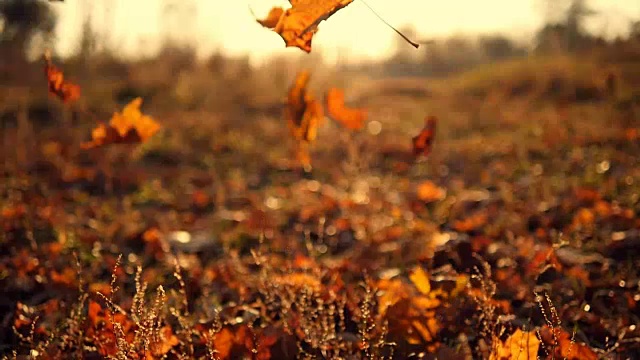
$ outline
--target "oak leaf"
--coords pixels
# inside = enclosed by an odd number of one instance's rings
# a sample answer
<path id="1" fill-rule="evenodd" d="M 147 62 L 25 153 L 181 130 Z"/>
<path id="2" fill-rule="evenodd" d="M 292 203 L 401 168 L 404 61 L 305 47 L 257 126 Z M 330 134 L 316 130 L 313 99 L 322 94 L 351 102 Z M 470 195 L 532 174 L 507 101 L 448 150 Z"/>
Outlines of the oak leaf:
<path id="1" fill-rule="evenodd" d="M 115 112 L 108 125 L 103 123 L 99 124 L 92 132 L 92 141 L 83 143 L 81 147 L 85 149 L 104 146 L 117 143 L 138 143 L 145 142 L 151 137 L 160 129 L 160 125 L 152 118 L 141 113 L 140 108 L 142 102 L 142 98 L 138 97 L 125 106 L 122 113 Z"/>
<path id="2" fill-rule="evenodd" d="M 429 116 L 425 118 L 425 126 L 418 135 L 412 138 L 413 152 L 414 156 L 421 154 L 427 156 L 431 151 L 436 128 L 437 118 L 434 116 Z"/>
<path id="3" fill-rule="evenodd" d="M 65 81 L 63 72 L 53 65 L 51 59 L 50 55 L 47 51 L 43 56 L 45 64 L 44 70 L 47 80 L 49 93 L 59 98 L 65 103 L 76 101 L 80 96 L 80 88 L 78 85 L 71 83 Z"/>
<path id="4" fill-rule="evenodd" d="M 317 31 L 320 22 L 327 19 L 341 9 L 353 2 L 353 0 L 290 0 L 292 7 L 286 10 L 278 7 L 272 9 L 266 19 L 257 21 L 262 25 L 272 30 L 280 35 L 284 41 L 286 47 L 297 47 L 308 53 L 311 51 L 311 44 L 313 36 Z"/>
<path id="5" fill-rule="evenodd" d="M 367 112 L 365 109 L 355 108 L 349 108 L 345 107 L 343 90 L 336 88 L 330 88 L 326 95 L 326 100 L 328 115 L 335 120 L 348 129 L 353 130 L 358 130 L 362 129 L 367 118 Z"/>

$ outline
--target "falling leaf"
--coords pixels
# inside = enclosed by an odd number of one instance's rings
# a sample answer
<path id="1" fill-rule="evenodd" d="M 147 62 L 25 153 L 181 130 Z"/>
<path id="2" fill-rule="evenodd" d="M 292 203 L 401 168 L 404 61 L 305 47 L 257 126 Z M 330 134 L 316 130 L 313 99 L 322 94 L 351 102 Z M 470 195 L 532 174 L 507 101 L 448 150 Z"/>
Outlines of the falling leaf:
<path id="1" fill-rule="evenodd" d="M 307 86 L 310 76 L 309 71 L 303 71 L 298 73 L 295 80 L 288 93 L 286 106 L 284 112 L 284 116 L 290 131 L 292 135 L 297 142 L 297 146 L 295 155 L 299 163 L 307 170 L 311 168 L 311 160 L 309 154 L 308 144 L 315 140 L 320 122 L 324 119 L 324 115 L 321 103 L 315 99 L 308 91 Z"/>
<path id="2" fill-rule="evenodd" d="M 275 7 L 270 10 L 270 11 L 266 18 L 262 20 L 256 20 L 263 26 L 271 29 L 275 28 L 278 23 L 278 22 L 284 13 L 283 9 L 279 7 Z"/>
<path id="3" fill-rule="evenodd" d="M 317 31 L 318 24 L 322 21 L 327 19 L 336 12 L 353 2 L 353 0 L 290 0 L 292 7 L 286 10 L 277 7 L 272 9 L 267 17 L 263 20 L 256 20 L 263 26 L 273 30 L 281 36 L 285 43 L 285 47 L 297 47 L 308 53 L 311 51 L 311 44 L 313 36 Z"/>
<path id="4" fill-rule="evenodd" d="M 285 118 L 292 134 L 298 140 L 310 142 L 315 140 L 319 123 L 324 116 L 322 106 L 308 91 L 307 87 L 311 74 L 307 71 L 303 71 L 297 74 L 295 81 L 288 94 L 287 101 L 287 105 L 285 109 Z"/>
<path id="5" fill-rule="evenodd" d="M 152 118 L 142 114 L 139 109 L 142 103 L 142 99 L 138 97 L 125 106 L 122 113 L 115 112 L 108 125 L 103 123 L 98 125 L 92 132 L 92 141 L 88 142 L 82 144 L 82 148 L 86 149 L 118 143 L 138 143 L 145 142 L 151 137 L 160 129 L 160 125 Z"/>
<path id="6" fill-rule="evenodd" d="M 490 360 L 509 360 L 513 359 L 530 360 L 537 359 L 537 356 L 540 342 L 534 332 L 524 332 L 519 329 L 503 342 L 498 339 L 495 339 L 496 345 L 490 356 Z"/>
<path id="7" fill-rule="evenodd" d="M 336 88 L 332 88 L 327 91 L 326 100 L 328 115 L 335 120 L 348 129 L 353 130 L 358 130 L 362 129 L 367 117 L 367 113 L 365 109 L 353 108 L 349 108 L 345 107 L 343 90 Z"/>
<path id="8" fill-rule="evenodd" d="M 425 118 L 426 124 L 422 131 L 416 136 L 412 138 L 413 148 L 413 152 L 414 156 L 421 154 L 427 156 L 431 151 L 436 128 L 437 118 L 433 116 L 429 116 Z"/>
<path id="9" fill-rule="evenodd" d="M 44 69 L 48 84 L 48 89 L 49 93 L 59 98 L 65 103 L 76 101 L 80 96 L 80 86 L 65 81 L 63 73 L 52 64 L 50 55 L 48 52 L 43 55 L 45 65 Z"/>

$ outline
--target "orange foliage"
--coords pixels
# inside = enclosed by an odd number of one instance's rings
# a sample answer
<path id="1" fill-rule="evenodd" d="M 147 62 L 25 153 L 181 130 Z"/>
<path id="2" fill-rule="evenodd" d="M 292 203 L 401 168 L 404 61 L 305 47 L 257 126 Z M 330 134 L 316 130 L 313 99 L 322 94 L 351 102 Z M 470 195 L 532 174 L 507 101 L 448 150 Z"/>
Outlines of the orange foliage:
<path id="1" fill-rule="evenodd" d="M 231 358 L 242 353 L 248 354 L 251 353 L 255 359 L 264 360 L 271 359 L 271 354 L 270 347 L 277 341 L 277 337 L 272 335 L 260 334 L 254 337 L 253 330 L 245 325 L 240 325 L 234 332 L 232 327 L 226 327 L 214 335 L 213 344 L 217 354 L 218 358 L 222 360 Z M 256 339 L 257 344 L 254 344 L 254 338 Z"/>
<path id="2" fill-rule="evenodd" d="M 351 130 L 358 130 L 362 129 L 368 115 L 366 109 L 354 108 L 346 108 L 344 102 L 344 94 L 343 90 L 336 88 L 330 88 L 326 95 L 326 103 L 329 116 L 340 123 L 344 127 Z"/>
<path id="3" fill-rule="evenodd" d="M 431 289 L 429 278 L 427 274 L 421 267 L 417 267 L 410 273 L 409 277 L 416 287 L 421 293 L 425 295 L 430 293 Z"/>
<path id="4" fill-rule="evenodd" d="M 378 282 L 377 287 L 382 292 L 379 301 L 379 312 L 387 318 L 390 330 L 395 334 L 405 340 L 410 344 L 417 344 L 424 343 L 434 345 L 437 333 L 443 324 L 436 318 L 436 309 L 443 305 L 442 301 L 437 297 L 447 297 L 451 295 L 439 289 L 433 290 L 430 283 L 429 276 L 421 267 L 417 266 L 409 273 L 409 278 L 414 285 L 416 290 L 399 280 L 382 280 Z"/>
<path id="5" fill-rule="evenodd" d="M 92 338 L 99 352 L 103 356 L 112 357 L 118 353 L 118 341 L 125 340 L 129 345 L 135 341 L 137 325 L 124 314 L 118 312 L 113 314 L 107 309 L 103 309 L 100 304 L 90 299 L 88 306 L 88 320 L 91 326 L 87 335 Z M 152 336 L 149 348 L 144 350 L 144 358 L 160 358 L 167 354 L 174 346 L 178 345 L 179 339 L 174 335 L 170 326 L 166 325 L 158 329 L 158 332 Z M 115 335 L 119 333 L 123 338 L 120 339 Z M 120 324 L 114 328 L 114 322 Z M 140 355 L 135 358 L 143 358 Z"/>
<path id="6" fill-rule="evenodd" d="M 446 196 L 446 191 L 432 182 L 427 180 L 419 184 L 417 188 L 417 197 L 422 201 L 428 203 L 436 201 L 441 200 Z"/>
<path id="7" fill-rule="evenodd" d="M 82 148 L 86 149 L 104 146 L 117 143 L 138 143 L 145 142 L 151 137 L 160 129 L 160 125 L 152 118 L 142 114 L 139 108 L 142 104 L 142 100 L 139 96 L 125 106 L 122 113 L 115 112 L 108 125 L 101 123 L 92 132 L 92 140 L 82 144 Z"/>
<path id="8" fill-rule="evenodd" d="M 540 336 L 546 347 L 553 357 L 569 360 L 593 360 L 598 359 L 597 354 L 586 345 L 578 343 L 572 340 L 572 336 L 566 331 L 560 328 L 556 328 L 552 329 L 545 325 L 540 331 Z"/>
<path id="9" fill-rule="evenodd" d="M 296 152 L 297 159 L 304 167 L 310 167 L 311 162 L 307 146 L 303 143 L 309 143 L 314 141 L 317 135 L 317 129 L 324 116 L 322 104 L 318 101 L 308 92 L 307 87 L 310 76 L 309 71 L 303 71 L 297 74 L 294 84 L 290 87 L 287 98 L 287 103 L 284 112 L 284 116 L 292 136 L 298 141 Z"/>
<path id="10" fill-rule="evenodd" d="M 538 350 L 540 345 L 540 342 L 534 332 L 524 332 L 519 329 L 503 342 L 496 339 L 497 343 L 490 356 L 490 360 L 504 360 L 515 359 L 530 360 L 537 359 Z"/>
<path id="11" fill-rule="evenodd" d="M 429 116 L 425 118 L 425 126 L 420 133 L 416 136 L 412 138 L 413 150 L 414 157 L 420 154 L 427 156 L 431 152 L 433 140 L 435 135 L 437 119 L 435 116 Z"/>
<path id="12" fill-rule="evenodd" d="M 287 105 L 285 109 L 285 118 L 292 134 L 297 140 L 311 142 L 315 140 L 318 126 L 324 115 L 321 103 L 318 101 L 308 92 L 307 87 L 310 78 L 310 74 L 307 70 L 298 73 L 295 80 L 288 93 L 287 101 Z"/>
<path id="13" fill-rule="evenodd" d="M 322 21 L 327 19 L 336 12 L 341 9 L 350 4 L 354 0 L 290 0 L 292 7 L 286 10 L 278 7 L 272 9 L 266 19 L 257 21 L 263 26 L 273 30 L 281 36 L 285 43 L 285 47 L 297 47 L 308 53 L 311 51 L 311 44 L 313 36 L 318 30 L 317 26 Z"/>
<path id="14" fill-rule="evenodd" d="M 65 103 L 76 101 L 80 96 L 80 86 L 65 81 L 63 73 L 52 64 L 50 55 L 48 52 L 43 56 L 45 64 L 44 69 L 48 84 L 48 89 L 49 93 L 59 98 Z"/>
<path id="15" fill-rule="evenodd" d="M 488 215 L 484 212 L 478 212 L 464 219 L 460 220 L 455 220 L 453 224 L 453 229 L 459 232 L 469 232 L 477 229 L 483 226 L 487 223 L 488 219 Z"/>

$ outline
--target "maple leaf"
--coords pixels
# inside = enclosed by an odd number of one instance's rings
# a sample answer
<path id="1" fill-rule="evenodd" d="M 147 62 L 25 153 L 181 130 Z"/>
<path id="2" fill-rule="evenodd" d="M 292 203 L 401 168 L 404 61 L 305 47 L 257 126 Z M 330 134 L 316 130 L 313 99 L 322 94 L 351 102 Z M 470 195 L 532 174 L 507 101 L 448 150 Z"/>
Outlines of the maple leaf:
<path id="1" fill-rule="evenodd" d="M 142 103 L 142 99 L 138 97 L 125 106 L 122 113 L 115 112 L 108 125 L 103 123 L 99 124 L 92 132 L 92 141 L 83 143 L 81 147 L 86 149 L 103 146 L 116 143 L 138 143 L 145 142 L 151 137 L 160 129 L 160 125 L 152 118 L 142 114 L 139 109 Z"/>
<path id="2" fill-rule="evenodd" d="M 413 148 L 413 153 L 415 157 L 421 153 L 426 156 L 431 152 L 432 145 L 435 134 L 437 119 L 435 116 L 429 116 L 425 118 L 426 124 L 422 131 L 416 136 L 412 138 Z"/>
<path id="3" fill-rule="evenodd" d="M 326 96 L 326 100 L 328 115 L 332 118 L 337 121 L 343 126 L 351 130 L 361 130 L 367 117 L 366 109 L 350 108 L 345 107 L 344 100 L 344 93 L 341 89 L 335 88 L 328 89 Z"/>
<path id="4" fill-rule="evenodd" d="M 46 52 L 43 56 L 45 64 L 44 69 L 47 80 L 49 93 L 59 98 L 65 103 L 76 101 L 80 96 L 80 88 L 78 85 L 66 82 L 62 71 L 61 71 L 52 64 L 50 53 Z"/>
<path id="5" fill-rule="evenodd" d="M 281 36 L 285 43 L 285 47 L 297 47 L 308 53 L 311 51 L 311 44 L 313 35 L 318 31 L 317 27 L 320 22 L 327 19 L 341 9 L 353 2 L 353 0 L 290 0 L 292 7 L 286 10 L 276 7 L 272 9 L 266 19 L 262 20 L 256 20 L 263 26 L 273 30 Z"/>

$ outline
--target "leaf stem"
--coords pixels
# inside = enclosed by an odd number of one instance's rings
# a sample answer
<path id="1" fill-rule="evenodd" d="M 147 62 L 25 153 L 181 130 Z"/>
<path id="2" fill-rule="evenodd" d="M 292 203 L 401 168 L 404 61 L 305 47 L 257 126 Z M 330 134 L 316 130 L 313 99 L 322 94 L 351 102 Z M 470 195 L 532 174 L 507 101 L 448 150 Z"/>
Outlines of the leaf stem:
<path id="1" fill-rule="evenodd" d="M 385 24 L 393 30 L 399 35 L 406 41 L 417 49 L 418 47 L 419 49 L 419 44 L 411 40 L 405 35 L 381 17 L 365 0 L 361 0 L 362 3 L 375 15 Z"/>

